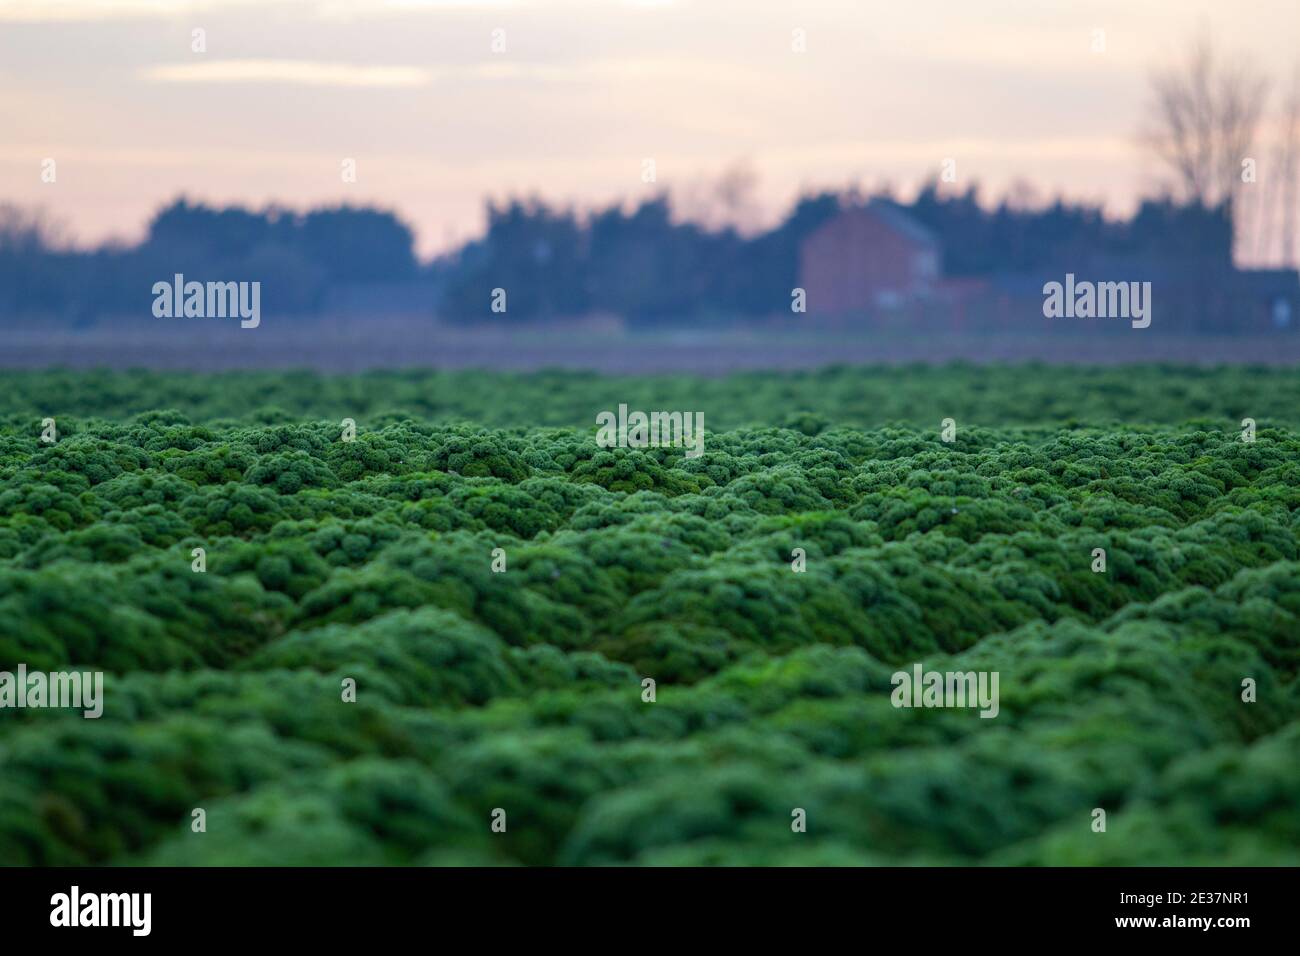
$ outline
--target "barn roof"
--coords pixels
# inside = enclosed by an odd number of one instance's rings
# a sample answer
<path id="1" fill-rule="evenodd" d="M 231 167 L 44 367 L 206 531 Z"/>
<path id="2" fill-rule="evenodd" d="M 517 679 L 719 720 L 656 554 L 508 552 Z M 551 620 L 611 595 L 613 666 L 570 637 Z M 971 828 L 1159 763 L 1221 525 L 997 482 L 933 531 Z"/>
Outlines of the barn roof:
<path id="1" fill-rule="evenodd" d="M 865 208 L 876 215 L 897 231 L 919 244 L 931 246 L 937 249 L 940 244 L 937 236 L 895 203 L 881 199 L 872 199 Z"/>

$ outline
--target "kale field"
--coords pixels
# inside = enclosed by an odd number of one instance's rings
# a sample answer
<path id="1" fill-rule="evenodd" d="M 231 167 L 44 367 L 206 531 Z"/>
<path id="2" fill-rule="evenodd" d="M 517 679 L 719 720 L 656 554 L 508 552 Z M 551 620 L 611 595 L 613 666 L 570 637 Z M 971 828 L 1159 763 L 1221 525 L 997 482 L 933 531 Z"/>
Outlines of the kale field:
<path id="1" fill-rule="evenodd" d="M 1276 368 L 952 366 L 614 378 L 579 372 L 177 373 L 78 371 L 0 372 L 0 671 L 103 671 L 103 714 L 34 706 L 0 708 L 0 865 L 352 865 L 677 864 L 1300 865 L 1300 372 Z M 704 451 L 598 446 L 597 415 L 619 407 L 703 413 Z M 897 706 L 893 674 L 932 671 L 999 675 L 996 716 L 965 706 Z"/>

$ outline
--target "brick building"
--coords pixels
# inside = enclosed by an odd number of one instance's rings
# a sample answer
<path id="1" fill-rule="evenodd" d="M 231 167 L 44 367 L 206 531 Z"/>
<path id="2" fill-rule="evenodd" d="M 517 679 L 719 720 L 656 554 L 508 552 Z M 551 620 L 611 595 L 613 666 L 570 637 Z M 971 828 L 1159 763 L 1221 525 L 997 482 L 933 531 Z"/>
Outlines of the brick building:
<path id="1" fill-rule="evenodd" d="M 1068 272 L 1093 282 L 1150 281 L 1156 321 L 1161 330 L 1230 333 L 1287 331 L 1300 328 L 1300 277 L 1295 269 L 1237 269 L 1232 261 L 1230 228 L 1223 232 L 1221 244 L 1179 243 L 1180 234 L 1149 237 L 1144 245 L 1119 254 L 1075 246 L 1056 253 L 1056 263 L 1021 272 L 1001 271 L 954 277 L 942 276 L 942 248 L 937 236 L 893 202 L 879 199 L 844 209 L 805 237 L 799 248 L 798 274 L 809 316 L 874 328 L 930 331 L 1083 328 L 1079 323 L 1047 324 L 1043 314 L 1044 284 L 1062 280 Z M 1126 323 L 1084 320 L 1090 329 L 1128 329 Z"/>
<path id="2" fill-rule="evenodd" d="M 938 288 L 940 277 L 941 249 L 937 238 L 893 203 L 875 199 L 864 206 L 849 207 L 808 235 L 801 244 L 799 256 L 800 286 L 806 291 L 808 312 L 815 315 L 846 316 L 897 310 L 930 298 Z"/>

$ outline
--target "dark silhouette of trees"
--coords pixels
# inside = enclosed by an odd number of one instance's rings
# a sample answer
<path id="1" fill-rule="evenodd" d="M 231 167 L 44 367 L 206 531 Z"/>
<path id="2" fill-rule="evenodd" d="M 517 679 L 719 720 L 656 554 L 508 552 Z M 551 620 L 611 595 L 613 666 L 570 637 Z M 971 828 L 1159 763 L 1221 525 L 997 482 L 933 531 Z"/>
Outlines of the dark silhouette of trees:
<path id="1" fill-rule="evenodd" d="M 752 235 L 680 219 L 666 194 L 584 212 L 533 198 L 490 203 L 486 234 L 427 266 L 416 260 L 413 231 L 390 211 L 342 206 L 299 213 L 273 206 L 260 211 L 177 200 L 155 214 L 144 240 L 135 247 L 107 246 L 85 252 L 64 247 L 48 220 L 10 207 L 0 207 L 0 318 L 36 315 L 78 322 L 122 315 L 148 315 L 152 284 L 182 272 L 188 281 L 261 281 L 264 309 L 285 315 L 320 313 L 332 287 L 370 284 L 377 289 L 419 278 L 430 280 L 427 309 L 449 321 L 528 320 L 611 314 L 646 323 L 748 319 L 787 314 L 792 289 L 799 285 L 800 246 L 809 235 L 846 206 L 871 199 L 849 191 L 804 195 L 775 228 Z M 1232 207 L 1148 199 L 1130 220 L 1108 219 L 1099 206 L 1058 200 L 1035 207 L 1013 192 L 994 206 L 982 201 L 976 185 L 954 194 L 932 180 L 909 202 L 893 202 L 939 238 L 946 277 L 1022 276 L 1123 267 L 1187 276 L 1192 269 L 1213 289 L 1232 268 Z M 506 315 L 492 311 L 494 290 L 505 290 Z M 1203 296 L 1195 292 L 1183 306 L 1196 310 Z"/>
<path id="2" fill-rule="evenodd" d="M 490 206 L 487 235 L 439 265 L 447 285 L 442 311 L 453 318 L 489 317 L 492 289 L 506 289 L 509 314 L 530 317 L 571 316 L 594 311 L 653 321 L 683 317 L 762 315 L 778 311 L 797 282 L 798 245 L 805 236 L 839 208 L 838 196 L 826 194 L 802 199 L 779 227 L 748 240 L 730 228 L 711 230 L 694 223 L 675 220 L 667 196 L 654 196 L 629 209 L 615 203 L 581 218 L 576 211 L 553 208 L 538 200 Z"/>
<path id="3" fill-rule="evenodd" d="M 170 282 L 177 272 L 194 281 L 261 281 L 265 308 L 284 314 L 309 313 L 319 309 L 329 284 L 401 281 L 419 274 L 412 230 L 390 211 L 342 206 L 299 214 L 274 206 L 258 211 L 237 207 L 218 208 L 180 198 L 159 211 L 150 222 L 145 239 L 135 247 L 109 245 L 90 251 L 66 249 L 47 219 L 9 207 L 0 207 L 0 316 L 45 315 L 83 322 L 99 316 L 149 315 L 154 282 Z"/>

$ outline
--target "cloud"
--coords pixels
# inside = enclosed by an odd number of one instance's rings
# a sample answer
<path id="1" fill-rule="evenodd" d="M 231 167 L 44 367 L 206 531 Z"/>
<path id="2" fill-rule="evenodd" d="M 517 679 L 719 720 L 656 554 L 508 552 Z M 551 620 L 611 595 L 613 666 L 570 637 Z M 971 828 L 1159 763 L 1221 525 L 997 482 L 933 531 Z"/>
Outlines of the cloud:
<path id="1" fill-rule="evenodd" d="M 364 17 L 411 14 L 449 10 L 465 11 L 516 7 L 541 9 L 563 3 L 570 6 L 655 7 L 676 5 L 677 0 L 532 0 L 0 0 L 0 22 L 27 22 L 32 23 L 161 18 L 242 8 L 260 8 L 272 3 L 298 6 L 323 18 L 347 20 Z"/>
<path id="2" fill-rule="evenodd" d="M 653 77 L 703 81 L 716 74 L 707 65 L 650 59 L 596 60 L 569 65 L 534 63 L 493 62 L 432 68 L 413 66 L 372 66 L 305 60 L 232 59 L 162 64 L 142 69 L 139 74 L 147 81 L 165 83 L 279 83 L 314 86 L 389 87 L 423 87 L 436 80 L 513 81 L 575 83 L 634 81 Z"/>
<path id="3" fill-rule="evenodd" d="M 406 66 L 367 66 L 300 60 L 214 60 L 203 62 L 156 65 L 143 71 L 142 76 L 150 82 L 181 83 L 279 83 L 312 86 L 375 87 L 416 87 L 428 85 L 433 74 L 425 68 Z"/>
<path id="4" fill-rule="evenodd" d="M 144 18 L 162 18 L 222 8 L 249 7 L 258 4 L 259 0 L 0 0 L 0 22 L 27 22 L 31 23 Z M 261 0 L 262 5 L 272 0 Z"/>

